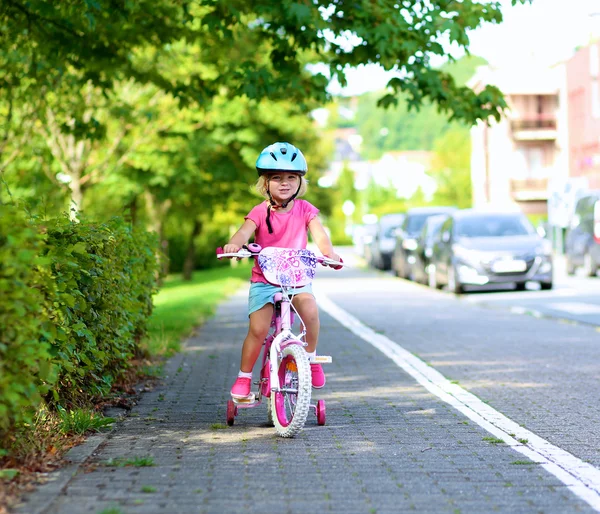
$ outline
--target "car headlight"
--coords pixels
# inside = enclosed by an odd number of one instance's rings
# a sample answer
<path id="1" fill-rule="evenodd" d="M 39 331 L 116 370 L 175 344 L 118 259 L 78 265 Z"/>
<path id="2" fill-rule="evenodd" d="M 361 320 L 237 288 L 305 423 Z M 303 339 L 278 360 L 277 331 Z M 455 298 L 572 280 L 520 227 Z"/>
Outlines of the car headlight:
<path id="1" fill-rule="evenodd" d="M 481 261 L 479 252 L 472 250 L 456 244 L 455 243 L 452 247 L 453 254 L 456 258 L 464 262 L 469 264 L 473 264 L 477 265 Z"/>
<path id="2" fill-rule="evenodd" d="M 548 257 L 552 255 L 552 245 L 550 241 L 544 240 L 536 249 L 536 254 Z"/>
<path id="3" fill-rule="evenodd" d="M 417 239 L 408 238 L 404 239 L 402 243 L 402 247 L 407 250 L 412 251 L 416 250 L 418 246 Z"/>

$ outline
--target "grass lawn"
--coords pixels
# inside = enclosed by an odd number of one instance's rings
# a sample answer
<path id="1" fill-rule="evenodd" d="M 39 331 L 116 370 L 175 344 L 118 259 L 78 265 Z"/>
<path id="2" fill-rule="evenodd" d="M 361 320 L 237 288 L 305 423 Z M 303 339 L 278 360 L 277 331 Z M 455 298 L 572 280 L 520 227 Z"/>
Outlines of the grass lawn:
<path id="1" fill-rule="evenodd" d="M 154 298 L 154 310 L 149 322 L 148 336 L 143 344 L 152 355 L 161 355 L 168 356 L 179 350 L 181 340 L 191 334 L 192 330 L 213 314 L 217 305 L 223 298 L 237 290 L 243 283 L 249 281 L 250 275 L 251 263 L 240 262 L 234 267 L 223 267 L 215 269 L 198 271 L 194 272 L 193 280 L 188 282 L 183 281 L 180 275 L 169 276 L 161 289 Z"/>

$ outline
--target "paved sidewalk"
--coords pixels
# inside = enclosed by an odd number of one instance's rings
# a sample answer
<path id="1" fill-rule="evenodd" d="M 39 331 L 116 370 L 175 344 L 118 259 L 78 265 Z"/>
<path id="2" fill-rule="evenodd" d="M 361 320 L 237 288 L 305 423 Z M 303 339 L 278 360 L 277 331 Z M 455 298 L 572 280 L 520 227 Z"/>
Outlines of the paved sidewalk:
<path id="1" fill-rule="evenodd" d="M 246 330 L 246 292 L 231 297 L 187 345 L 184 351 L 169 361 L 163 386 L 145 395 L 129 417 L 123 420 L 84 464 L 73 469 L 58 487 L 52 483 L 40 488 L 17 512 L 53 514 L 112 513 L 295 513 L 320 512 L 367 513 L 540 513 L 593 512 L 590 507 L 537 465 L 523 461 L 523 456 L 506 447 L 489 441 L 489 434 L 424 390 L 390 360 L 322 313 L 321 352 L 332 355 L 335 361 L 326 367 L 327 387 L 313 396 L 327 401 L 327 426 L 319 427 L 312 413 L 303 432 L 294 439 L 280 439 L 266 423 L 266 406 L 242 410 L 233 427 L 225 426 L 225 411 L 228 392 L 239 365 L 240 345 Z M 131 459 L 151 456 L 153 467 L 118 467 L 105 465 L 111 459 Z"/>

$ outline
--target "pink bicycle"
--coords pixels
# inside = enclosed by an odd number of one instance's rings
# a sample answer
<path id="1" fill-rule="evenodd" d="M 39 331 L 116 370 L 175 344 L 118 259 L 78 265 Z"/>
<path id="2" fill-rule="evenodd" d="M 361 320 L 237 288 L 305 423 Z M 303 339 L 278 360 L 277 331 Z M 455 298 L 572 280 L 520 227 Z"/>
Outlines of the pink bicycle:
<path id="1" fill-rule="evenodd" d="M 271 283 L 280 287 L 281 291 L 276 293 L 273 298 L 275 307 L 270 331 L 263 345 L 261 369 L 257 392 L 244 399 L 235 399 L 227 401 L 227 425 L 233 425 L 239 408 L 252 408 L 261 404 L 263 398 L 267 398 L 267 416 L 270 423 L 281 437 L 293 437 L 303 428 L 311 408 L 315 411 L 318 425 L 324 425 L 326 421 L 326 409 L 324 399 L 311 404 L 311 394 L 312 390 L 310 364 L 304 348 L 305 329 L 304 324 L 292 304 L 294 289 L 312 283 L 318 263 L 340 269 L 343 263 L 324 257 L 320 257 L 306 249 L 292 249 L 271 247 L 262 249 L 258 244 L 249 244 L 235 253 L 223 253 L 221 248 L 217 249 L 217 258 L 241 258 L 256 257 L 259 265 L 266 279 Z M 302 332 L 296 335 L 292 330 L 295 314 L 301 320 Z M 322 363 L 329 363 L 333 360 L 328 356 L 317 356 L 315 362 Z"/>

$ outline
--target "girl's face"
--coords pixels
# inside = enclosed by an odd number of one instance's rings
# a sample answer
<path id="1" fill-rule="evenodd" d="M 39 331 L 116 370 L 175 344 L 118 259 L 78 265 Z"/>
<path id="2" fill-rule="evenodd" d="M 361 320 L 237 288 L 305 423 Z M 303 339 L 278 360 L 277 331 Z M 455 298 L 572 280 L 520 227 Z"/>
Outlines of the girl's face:
<path id="1" fill-rule="evenodd" d="M 300 182 L 300 175 L 296 173 L 288 173 L 282 172 L 280 173 L 275 173 L 269 176 L 269 189 L 272 196 L 278 203 L 282 203 L 289 199 L 298 189 Z"/>

